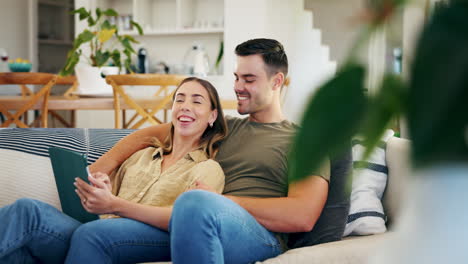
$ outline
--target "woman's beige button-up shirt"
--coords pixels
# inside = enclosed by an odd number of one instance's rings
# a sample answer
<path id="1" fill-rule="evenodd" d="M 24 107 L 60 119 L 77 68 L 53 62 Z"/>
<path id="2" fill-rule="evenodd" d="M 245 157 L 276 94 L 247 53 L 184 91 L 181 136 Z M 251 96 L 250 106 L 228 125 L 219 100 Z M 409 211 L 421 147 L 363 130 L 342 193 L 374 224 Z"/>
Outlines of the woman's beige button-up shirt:
<path id="1" fill-rule="evenodd" d="M 162 148 L 148 147 L 135 153 L 124 162 L 115 174 L 113 182 L 113 193 L 123 199 L 137 203 L 155 206 L 172 206 L 178 196 L 189 188 L 198 180 L 209 186 L 219 193 L 221 193 L 224 187 L 224 174 L 221 167 L 216 161 L 207 158 L 206 154 L 201 150 L 197 150 L 190 152 L 183 158 L 179 160 L 161 173 L 161 163 L 164 158 Z M 101 218 L 107 218 L 106 215 Z"/>

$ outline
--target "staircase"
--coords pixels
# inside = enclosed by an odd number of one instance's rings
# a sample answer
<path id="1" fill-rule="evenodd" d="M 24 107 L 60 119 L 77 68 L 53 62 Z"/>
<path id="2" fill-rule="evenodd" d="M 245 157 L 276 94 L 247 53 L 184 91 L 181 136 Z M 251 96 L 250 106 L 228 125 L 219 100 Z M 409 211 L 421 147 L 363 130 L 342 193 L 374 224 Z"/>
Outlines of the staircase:
<path id="1" fill-rule="evenodd" d="M 294 41 L 285 44 L 288 53 L 290 64 L 290 73 L 291 83 L 285 95 L 283 109 L 288 119 L 298 123 L 300 122 L 305 107 L 313 94 L 319 86 L 336 72 L 337 62 L 330 60 L 330 48 L 322 43 L 322 33 L 320 29 L 314 28 L 312 12 L 309 10 L 304 10 L 304 0 L 299 1 L 294 1 L 297 6 L 294 12 L 295 25 L 294 32 L 291 37 Z"/>

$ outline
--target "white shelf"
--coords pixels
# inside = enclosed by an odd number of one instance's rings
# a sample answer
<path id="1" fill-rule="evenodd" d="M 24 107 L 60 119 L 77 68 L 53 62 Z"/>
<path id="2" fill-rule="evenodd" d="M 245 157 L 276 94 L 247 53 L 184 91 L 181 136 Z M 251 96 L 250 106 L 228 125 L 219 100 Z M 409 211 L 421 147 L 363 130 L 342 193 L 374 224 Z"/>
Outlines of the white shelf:
<path id="1" fill-rule="evenodd" d="M 69 41 L 60 40 L 56 39 L 40 39 L 38 40 L 39 44 L 59 45 L 64 45 L 69 46 L 73 45 L 73 42 Z"/>
<path id="2" fill-rule="evenodd" d="M 144 31 L 144 36 L 155 36 L 174 35 L 197 34 L 220 34 L 224 33 L 224 28 L 203 28 L 197 29 L 191 28 L 193 29 L 187 29 L 165 30 L 156 30 Z M 118 32 L 122 35 L 125 35 L 138 36 L 138 32 L 133 30 L 131 31 L 122 31 Z"/>
<path id="3" fill-rule="evenodd" d="M 39 0 L 38 4 L 39 3 L 41 5 L 45 5 L 61 7 L 72 7 L 72 5 L 67 1 L 61 1 L 43 0 Z"/>

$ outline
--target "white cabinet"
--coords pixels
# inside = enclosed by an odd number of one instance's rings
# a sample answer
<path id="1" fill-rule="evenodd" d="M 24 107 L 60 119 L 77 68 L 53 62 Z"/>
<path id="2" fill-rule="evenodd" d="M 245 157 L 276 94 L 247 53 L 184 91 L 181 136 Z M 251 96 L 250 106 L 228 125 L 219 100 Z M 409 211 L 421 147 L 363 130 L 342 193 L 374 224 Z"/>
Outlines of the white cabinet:
<path id="1" fill-rule="evenodd" d="M 224 0 L 98 0 L 95 7 L 106 8 L 112 8 L 119 12 L 121 16 L 125 17 L 130 16 L 136 21 L 142 25 L 146 35 L 194 34 L 217 33 L 223 33 L 224 15 Z M 132 34 L 136 34 L 136 30 L 128 32 L 125 27 L 119 29 L 125 33 Z"/>
<path id="2" fill-rule="evenodd" d="M 37 28 L 37 43 L 38 65 L 38 71 L 56 73 L 63 67 L 68 52 L 72 47 L 74 35 L 74 24 L 73 17 L 70 13 L 73 8 L 73 0 L 37 0 L 37 13 L 38 23 L 36 24 Z"/>

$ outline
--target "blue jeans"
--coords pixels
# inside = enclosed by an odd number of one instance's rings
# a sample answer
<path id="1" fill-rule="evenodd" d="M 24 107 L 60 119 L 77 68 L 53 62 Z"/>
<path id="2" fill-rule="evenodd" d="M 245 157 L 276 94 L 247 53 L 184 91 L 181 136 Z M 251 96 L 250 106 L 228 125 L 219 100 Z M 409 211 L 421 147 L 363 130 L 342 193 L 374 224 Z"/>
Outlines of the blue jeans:
<path id="1" fill-rule="evenodd" d="M 73 232 L 81 223 L 63 214 L 55 208 L 47 204 L 37 201 L 29 199 L 20 199 L 14 203 L 0 209 L 0 263 L 34 263 L 38 262 L 47 263 L 63 263 L 69 246 L 69 240 Z"/>
<path id="2" fill-rule="evenodd" d="M 281 253 L 280 245 L 274 235 L 263 227 L 246 211 L 230 200 L 222 196 L 204 191 L 190 191 L 180 196 L 175 205 L 171 220 L 171 235 L 167 232 L 134 220 L 124 218 L 99 220 L 81 224 L 47 204 L 29 199 L 21 199 L 13 204 L 0 209 L 0 263 L 34 263 L 39 261 L 45 263 L 78 263 L 128 263 L 172 260 L 176 263 L 248 263 L 273 257 Z"/>
<path id="3" fill-rule="evenodd" d="M 176 200 L 170 221 L 171 243 L 171 255 L 174 263 L 252 263 L 274 257 L 282 253 L 280 244 L 273 234 L 257 222 L 254 217 L 241 207 L 229 199 L 213 193 L 199 190 L 195 190 L 184 193 Z"/>
<path id="4" fill-rule="evenodd" d="M 170 260 L 169 233 L 134 220 L 122 218 L 114 219 L 98 220 L 82 224 L 61 212 L 52 206 L 42 202 L 30 199 L 20 199 L 13 204 L 0 209 L 0 264 L 23 263 L 84 263 L 90 264 L 95 263 L 129 263 L 153 261 L 165 261 Z"/>

